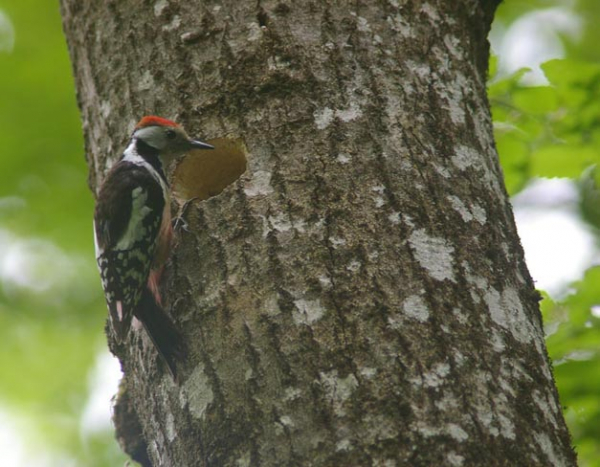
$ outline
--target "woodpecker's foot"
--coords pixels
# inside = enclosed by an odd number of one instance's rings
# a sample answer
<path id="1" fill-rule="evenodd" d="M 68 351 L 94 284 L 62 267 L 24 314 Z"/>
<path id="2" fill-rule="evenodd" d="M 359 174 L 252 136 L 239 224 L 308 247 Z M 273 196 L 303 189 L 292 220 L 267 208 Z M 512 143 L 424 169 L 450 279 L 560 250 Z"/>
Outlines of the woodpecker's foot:
<path id="1" fill-rule="evenodd" d="M 173 227 L 175 231 L 183 230 L 189 233 L 189 226 L 187 222 L 184 217 L 190 204 L 194 201 L 198 199 L 197 197 L 193 197 L 186 201 L 183 205 L 178 216 L 173 220 Z"/>
<path id="2" fill-rule="evenodd" d="M 184 216 L 177 216 L 173 221 L 173 228 L 176 232 L 180 232 L 182 230 L 188 232 L 189 232 L 189 228 L 187 221 L 182 217 Z"/>

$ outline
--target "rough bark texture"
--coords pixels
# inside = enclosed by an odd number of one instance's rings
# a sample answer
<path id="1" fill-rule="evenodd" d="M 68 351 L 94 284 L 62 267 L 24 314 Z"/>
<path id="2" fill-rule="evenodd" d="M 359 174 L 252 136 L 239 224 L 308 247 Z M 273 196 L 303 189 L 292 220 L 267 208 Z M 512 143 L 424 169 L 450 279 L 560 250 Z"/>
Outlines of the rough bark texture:
<path id="1" fill-rule="evenodd" d="M 242 177 L 218 196 L 192 206 L 188 213 L 189 232 L 182 232 L 171 257 L 163 286 L 168 308 L 194 350 L 181 386 L 174 385 L 140 330 L 120 356 L 126 374 L 120 414 L 135 412 L 140 422 L 117 423 L 118 436 L 134 451 L 144 439 L 153 466 L 226 466 L 575 465 L 545 349 L 538 298 L 524 262 L 495 149 L 485 84 L 488 55 L 487 35 L 496 2 L 469 0 L 293 1 L 133 1 L 88 2 L 61 0 L 65 29 L 74 65 L 93 190 L 121 151 L 137 118 L 151 112 L 180 121 L 190 134 L 211 138 L 231 134 L 243 137 L 248 149 L 248 169 Z"/>

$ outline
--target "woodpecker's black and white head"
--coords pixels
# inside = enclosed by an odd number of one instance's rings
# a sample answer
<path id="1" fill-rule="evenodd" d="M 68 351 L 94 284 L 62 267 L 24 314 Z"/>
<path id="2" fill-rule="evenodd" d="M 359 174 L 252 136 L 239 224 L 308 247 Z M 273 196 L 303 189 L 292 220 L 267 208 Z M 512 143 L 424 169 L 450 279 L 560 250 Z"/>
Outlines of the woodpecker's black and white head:
<path id="1" fill-rule="evenodd" d="M 195 149 L 214 149 L 213 146 L 204 142 L 190 138 L 182 128 L 174 122 L 160 117 L 152 116 L 145 116 L 140 121 L 133 132 L 132 139 L 136 152 L 145 159 L 154 158 L 158 157 L 164 167 L 168 166 L 171 161 Z"/>

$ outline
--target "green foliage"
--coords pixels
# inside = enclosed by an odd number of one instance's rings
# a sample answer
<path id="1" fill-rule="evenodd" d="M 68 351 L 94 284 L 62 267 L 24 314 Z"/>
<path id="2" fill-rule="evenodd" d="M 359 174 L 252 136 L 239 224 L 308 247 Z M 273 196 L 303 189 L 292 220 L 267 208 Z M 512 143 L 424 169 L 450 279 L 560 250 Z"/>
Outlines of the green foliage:
<path id="1" fill-rule="evenodd" d="M 92 434 L 82 432 L 81 417 L 89 395 L 89 373 L 100 349 L 106 349 L 103 333 L 105 307 L 93 258 L 91 231 L 92 196 L 87 186 L 87 168 L 83 154 L 81 130 L 68 55 L 61 27 L 58 3 L 34 0 L 20 0 L 0 3 L 1 18 L 8 18 L 14 30 L 14 49 L 10 50 L 13 38 L 11 28 L 0 21 L 0 139 L 4 156 L 0 158 L 0 335 L 4 350 L 0 354 L 0 413 L 9 413 L 17 422 L 2 428 L 14 430 L 28 453 L 40 453 L 40 457 L 27 457 L 46 465 L 68 465 L 103 466 L 123 465 L 126 459 L 117 446 L 111 429 Z M 10 459 L 11 453 L 2 452 L 2 460 Z"/>
<path id="2" fill-rule="evenodd" d="M 496 140 L 509 192 L 512 196 L 522 189 L 529 180 L 535 177 L 558 177 L 579 178 L 584 170 L 597 162 L 599 157 L 600 131 L 598 124 L 600 120 L 600 65 L 565 59 L 548 61 L 542 68 L 550 82 L 548 86 L 529 87 L 521 84 L 522 75 L 528 70 L 522 70 L 509 77 L 495 82 L 488 87 L 496 131 Z"/>
<path id="3" fill-rule="evenodd" d="M 548 333 L 547 343 L 550 356 L 554 363 L 554 372 L 566 419 L 571 431 L 580 460 L 581 465 L 597 466 L 600 458 L 600 399 L 598 395 L 600 387 L 600 309 L 600 267 L 594 267 L 587 271 L 584 278 L 574 286 L 574 291 L 563 301 L 556 303 L 547 298 L 542 304 L 542 310 Z"/>

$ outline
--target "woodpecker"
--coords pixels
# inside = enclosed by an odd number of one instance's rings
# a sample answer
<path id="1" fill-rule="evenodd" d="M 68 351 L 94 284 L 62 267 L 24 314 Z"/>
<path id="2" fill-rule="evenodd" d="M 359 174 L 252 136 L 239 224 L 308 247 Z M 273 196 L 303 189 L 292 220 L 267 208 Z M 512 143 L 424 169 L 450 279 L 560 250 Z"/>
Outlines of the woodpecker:
<path id="1" fill-rule="evenodd" d="M 94 214 L 94 234 L 96 257 L 109 313 L 109 322 L 118 343 L 123 342 L 129 332 L 133 315 L 143 324 L 159 354 L 167 364 L 170 372 L 176 378 L 175 362 L 182 354 L 183 345 L 178 331 L 163 309 L 158 285 L 164 264 L 168 257 L 172 235 L 169 182 L 165 171 L 173 160 L 194 149 L 215 149 L 210 145 L 201 141 L 191 139 L 181 127 L 172 121 L 157 116 L 144 116 L 135 128 L 130 141 L 121 158 L 110 170 L 100 188 Z"/>

